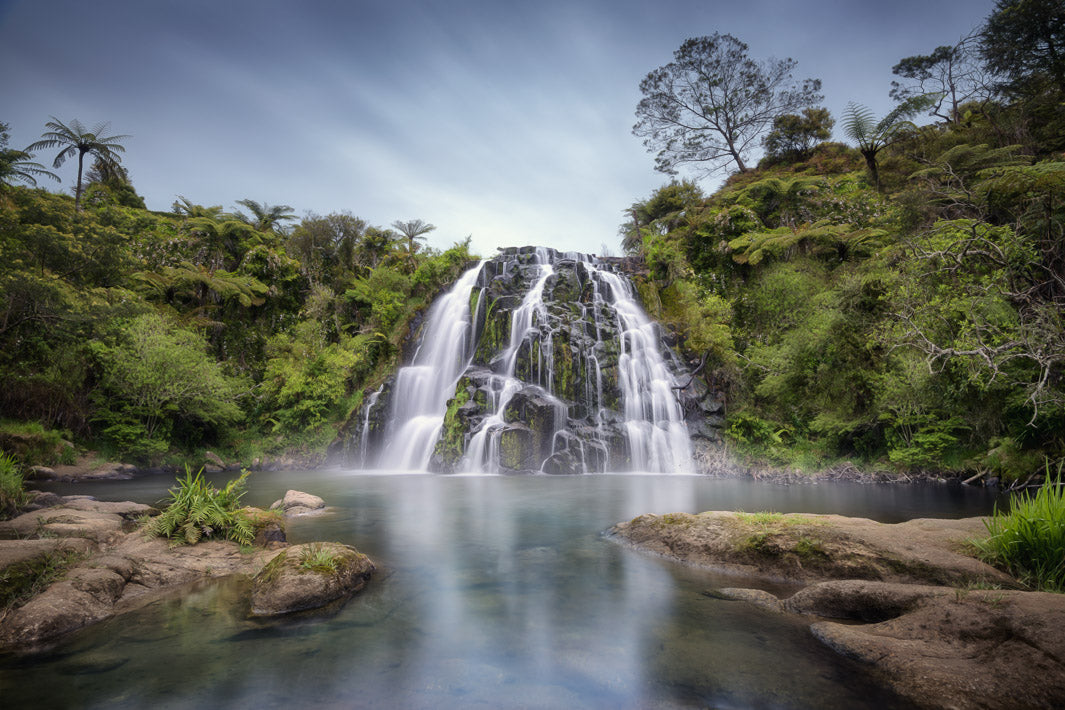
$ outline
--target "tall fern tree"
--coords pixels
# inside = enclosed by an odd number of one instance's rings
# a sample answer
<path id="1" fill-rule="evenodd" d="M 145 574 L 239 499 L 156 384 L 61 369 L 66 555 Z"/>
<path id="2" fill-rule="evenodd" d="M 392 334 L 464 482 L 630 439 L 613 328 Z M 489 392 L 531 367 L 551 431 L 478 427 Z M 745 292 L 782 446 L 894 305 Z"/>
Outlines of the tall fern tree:
<path id="1" fill-rule="evenodd" d="M 72 120 L 68 126 L 54 117 L 44 125 L 50 130 L 42 134 L 42 139 L 27 147 L 27 152 L 60 148 L 52 164 L 52 168 L 60 168 L 70 157 L 78 156 L 78 171 L 75 192 L 75 209 L 80 212 L 83 187 L 84 157 L 91 154 L 103 165 L 110 168 L 116 168 L 121 162 L 120 154 L 126 151 L 119 141 L 131 137 L 127 135 L 108 136 L 103 134 L 109 129 L 109 122 L 97 124 L 90 132 L 76 119 Z"/>
<path id="2" fill-rule="evenodd" d="M 880 190 L 879 168 L 877 156 L 884 149 L 897 141 L 916 126 L 908 118 L 931 106 L 933 99 L 925 94 L 906 99 L 898 106 L 878 121 L 872 111 L 865 106 L 852 102 L 847 105 L 841 123 L 845 135 L 857 143 L 858 149 L 864 157 L 876 190 Z"/>
<path id="3" fill-rule="evenodd" d="M 0 121 L 0 186 L 9 185 L 14 181 L 19 181 L 37 187 L 37 177 L 46 177 L 59 181 L 59 177 L 47 170 L 44 166 L 32 161 L 32 154 L 28 152 L 7 148 L 9 140 L 9 125 Z"/>

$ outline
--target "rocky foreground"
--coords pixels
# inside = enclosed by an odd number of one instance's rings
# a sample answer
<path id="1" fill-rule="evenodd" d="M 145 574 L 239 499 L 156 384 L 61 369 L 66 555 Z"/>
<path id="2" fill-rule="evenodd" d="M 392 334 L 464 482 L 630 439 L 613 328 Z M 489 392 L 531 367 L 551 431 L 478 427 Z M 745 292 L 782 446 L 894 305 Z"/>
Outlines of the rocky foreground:
<path id="1" fill-rule="evenodd" d="M 352 547 L 335 543 L 286 544 L 282 524 L 283 518 L 323 511 L 322 499 L 292 490 L 275 504 L 278 513 L 260 526 L 256 544 L 246 549 L 227 541 L 209 541 L 172 547 L 166 539 L 146 537 L 136 521 L 159 511 L 139 503 L 97 501 L 88 496 L 58 496 L 38 493 L 36 508 L 0 525 L 0 577 L 6 586 L 28 588 L 30 599 L 0 614 L 0 651 L 32 651 L 52 644 L 67 634 L 116 615 L 134 610 L 198 581 L 239 574 L 252 577 L 253 616 L 270 616 L 321 607 L 361 589 L 376 569 L 371 561 Z M 269 565 L 280 557 L 288 561 L 286 565 Z"/>
<path id="2" fill-rule="evenodd" d="M 771 582 L 790 582 L 807 585 L 785 600 L 759 589 L 736 588 L 707 590 L 708 596 L 751 603 L 778 613 L 809 615 L 811 632 L 831 649 L 865 664 L 886 684 L 921 707 L 959 709 L 1065 708 L 1065 595 L 1022 591 L 1016 580 L 974 558 L 970 540 L 986 533 L 982 519 L 944 520 L 919 519 L 892 525 L 833 515 L 789 515 L 762 513 L 709 512 L 700 514 L 644 515 L 610 529 L 609 536 L 640 549 L 687 564 Z"/>

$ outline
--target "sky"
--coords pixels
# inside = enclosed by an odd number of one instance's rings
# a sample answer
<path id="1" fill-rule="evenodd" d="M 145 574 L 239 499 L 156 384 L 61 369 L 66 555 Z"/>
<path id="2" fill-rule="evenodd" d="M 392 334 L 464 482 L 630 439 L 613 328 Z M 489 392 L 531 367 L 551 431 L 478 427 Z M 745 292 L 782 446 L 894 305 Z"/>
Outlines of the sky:
<path id="1" fill-rule="evenodd" d="M 532 244 L 593 253 L 620 253 L 618 230 L 627 208 L 671 179 L 654 170 L 653 156 L 631 132 L 643 76 L 668 62 L 685 38 L 728 33 L 747 43 L 752 59 L 795 59 L 795 79 L 821 78 L 826 106 L 837 119 L 851 100 L 882 114 L 890 110 L 891 67 L 900 59 L 953 43 L 983 22 L 995 0 L 569 0 L 495 0 L 0 0 L 0 120 L 11 125 L 11 148 L 22 148 L 38 139 L 51 117 L 92 126 L 107 120 L 111 134 L 125 134 L 123 164 L 150 209 L 168 210 L 179 195 L 200 204 L 236 209 L 237 199 L 289 205 L 300 215 L 349 211 L 378 226 L 419 218 L 436 225 L 427 242 L 441 250 L 471 235 L 473 250 L 489 257 L 499 247 Z M 64 183 L 47 183 L 52 190 L 71 188 L 77 164 L 70 161 L 57 171 Z M 706 193 L 720 185 L 719 176 L 699 182 Z M 48 165 L 54 156 L 41 152 L 35 160 Z"/>

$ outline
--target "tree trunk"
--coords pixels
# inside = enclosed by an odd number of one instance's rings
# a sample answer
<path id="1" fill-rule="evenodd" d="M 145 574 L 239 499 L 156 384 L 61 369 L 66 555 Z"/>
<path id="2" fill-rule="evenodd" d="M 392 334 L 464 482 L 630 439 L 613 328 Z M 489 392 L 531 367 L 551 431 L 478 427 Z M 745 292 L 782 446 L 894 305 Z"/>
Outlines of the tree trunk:
<path id="1" fill-rule="evenodd" d="M 83 159 L 85 154 L 84 152 L 79 152 L 79 159 L 75 198 L 75 207 L 76 211 L 80 211 L 80 199 L 82 192 Z"/>

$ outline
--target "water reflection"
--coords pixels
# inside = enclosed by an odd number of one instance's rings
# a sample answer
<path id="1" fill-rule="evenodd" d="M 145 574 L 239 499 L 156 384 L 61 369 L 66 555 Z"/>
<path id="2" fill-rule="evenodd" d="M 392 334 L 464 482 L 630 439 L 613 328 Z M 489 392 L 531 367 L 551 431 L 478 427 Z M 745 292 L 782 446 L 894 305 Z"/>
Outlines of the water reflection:
<path id="1" fill-rule="evenodd" d="M 81 633 L 51 655 L 0 662 L 0 694 L 6 707 L 359 707 L 373 705 L 404 708 L 566 708 L 727 707 L 836 708 L 906 707 L 870 686 L 861 669 L 815 643 L 803 622 L 702 595 L 707 586 L 733 586 L 738 582 L 641 555 L 602 539 L 602 530 L 642 513 L 727 509 L 834 512 L 891 520 L 925 516 L 960 516 L 988 513 L 994 500 L 980 491 L 941 487 L 830 485 L 786 487 L 688 476 L 612 475 L 561 477 L 370 475 L 348 472 L 314 472 L 305 474 L 256 474 L 247 498 L 251 504 L 267 505 L 293 486 L 325 497 L 333 511 L 324 517 L 296 519 L 289 527 L 290 540 L 332 539 L 354 544 L 374 559 L 382 571 L 361 595 L 344 607 L 321 615 L 273 622 L 248 621 L 242 581 L 212 584 Z M 78 486 L 76 490 L 106 499 L 137 498 L 147 503 L 161 498 L 169 478 Z"/>

